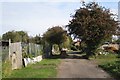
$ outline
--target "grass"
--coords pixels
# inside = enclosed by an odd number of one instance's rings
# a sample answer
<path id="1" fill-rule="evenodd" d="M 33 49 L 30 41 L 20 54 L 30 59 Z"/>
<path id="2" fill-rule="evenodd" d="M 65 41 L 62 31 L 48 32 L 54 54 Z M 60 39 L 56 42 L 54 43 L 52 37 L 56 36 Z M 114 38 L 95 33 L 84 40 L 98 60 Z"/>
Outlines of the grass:
<path id="1" fill-rule="evenodd" d="M 18 70 L 13 70 L 11 74 L 11 75 L 4 77 L 5 78 L 52 78 L 56 77 L 57 71 L 57 67 L 60 62 L 60 60 L 58 59 L 44 59 L 40 62 L 35 64 L 27 65 L 29 66 Z"/>
<path id="2" fill-rule="evenodd" d="M 119 56 L 116 54 L 109 54 L 105 55 L 103 54 L 98 56 L 97 57 L 96 59 L 99 64 L 102 64 L 114 62 L 120 59 L 116 58 Z"/>
<path id="3" fill-rule="evenodd" d="M 10 75 L 12 70 L 11 69 L 11 65 L 9 60 L 7 58 L 7 60 L 2 62 L 2 77 L 5 77 Z"/>
<path id="4" fill-rule="evenodd" d="M 118 54 L 108 54 L 106 55 L 99 55 L 96 59 L 99 65 L 99 67 L 103 68 L 103 69 L 109 73 L 112 77 L 116 78 L 120 78 L 120 59 Z"/>

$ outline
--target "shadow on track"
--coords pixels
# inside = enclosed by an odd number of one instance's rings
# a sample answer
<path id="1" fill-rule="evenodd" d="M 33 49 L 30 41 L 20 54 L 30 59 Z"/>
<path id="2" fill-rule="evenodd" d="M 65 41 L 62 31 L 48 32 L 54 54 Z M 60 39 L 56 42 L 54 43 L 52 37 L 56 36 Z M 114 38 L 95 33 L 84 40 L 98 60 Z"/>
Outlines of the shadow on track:
<path id="1" fill-rule="evenodd" d="M 60 55 L 54 55 L 49 58 L 51 59 L 87 59 L 85 54 L 83 54 L 83 52 L 78 51 L 74 51 L 72 52 L 63 53 Z"/>

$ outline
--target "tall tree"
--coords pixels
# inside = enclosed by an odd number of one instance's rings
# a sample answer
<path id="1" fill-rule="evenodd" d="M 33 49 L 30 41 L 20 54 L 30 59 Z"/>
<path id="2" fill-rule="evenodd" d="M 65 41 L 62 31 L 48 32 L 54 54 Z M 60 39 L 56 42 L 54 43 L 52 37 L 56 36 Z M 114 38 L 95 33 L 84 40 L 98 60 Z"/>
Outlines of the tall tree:
<path id="1" fill-rule="evenodd" d="M 116 29 L 118 25 L 117 20 L 116 22 L 113 16 L 112 18 L 113 14 L 109 12 L 111 11 L 110 10 L 100 6 L 96 3 L 95 2 L 91 2 L 87 4 L 84 1 L 82 4 L 82 8 L 81 6 L 80 9 L 76 10 L 76 11 L 75 15 L 72 16 L 73 18 L 66 27 L 67 27 L 70 33 L 70 34 L 74 35 L 74 37 L 80 38 L 82 42 L 83 41 L 86 45 L 86 49 L 85 51 L 87 55 L 87 57 L 88 57 L 93 54 L 94 54 L 94 52 L 101 42 L 111 37 L 116 31 Z"/>
<path id="2" fill-rule="evenodd" d="M 49 29 L 48 30 L 43 36 L 44 39 L 51 44 L 55 44 L 59 45 L 59 49 L 60 48 L 60 44 L 61 44 L 66 41 L 66 32 L 67 31 L 63 30 L 63 28 L 59 26 L 54 26 L 56 27 L 53 27 Z"/>

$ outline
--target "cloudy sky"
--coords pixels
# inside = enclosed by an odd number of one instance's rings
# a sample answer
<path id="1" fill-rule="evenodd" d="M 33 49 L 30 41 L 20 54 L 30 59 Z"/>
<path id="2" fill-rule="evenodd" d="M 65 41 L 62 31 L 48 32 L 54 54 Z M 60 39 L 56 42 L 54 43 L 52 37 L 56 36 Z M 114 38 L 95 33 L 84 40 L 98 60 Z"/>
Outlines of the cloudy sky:
<path id="1" fill-rule="evenodd" d="M 43 0 L 23 0 L 25 1 L 19 0 L 7 0 L 5 1 L 0 1 L 0 35 L 1 35 L 6 32 L 12 30 L 23 30 L 27 32 L 28 32 L 29 35 L 34 36 L 37 34 L 41 34 L 41 35 L 49 28 L 53 26 L 59 25 L 62 26 L 67 25 L 70 19 L 71 19 L 70 17 L 71 13 L 72 15 L 74 14 L 76 9 L 78 9 L 81 5 L 80 0 Z M 119 0 L 100 0 L 85 0 L 85 2 L 94 1 L 99 2 L 100 5 L 110 9 L 112 12 L 117 14 L 118 12 L 118 2 Z"/>

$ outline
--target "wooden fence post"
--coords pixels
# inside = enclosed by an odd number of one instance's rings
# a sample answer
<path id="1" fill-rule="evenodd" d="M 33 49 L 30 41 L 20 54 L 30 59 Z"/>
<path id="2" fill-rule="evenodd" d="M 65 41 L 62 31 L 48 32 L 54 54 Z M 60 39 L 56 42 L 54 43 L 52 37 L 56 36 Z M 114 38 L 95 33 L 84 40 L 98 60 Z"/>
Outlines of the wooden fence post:
<path id="1" fill-rule="evenodd" d="M 9 39 L 9 60 L 11 60 L 11 55 L 10 57 L 11 54 L 10 49 L 11 43 L 11 39 Z"/>

